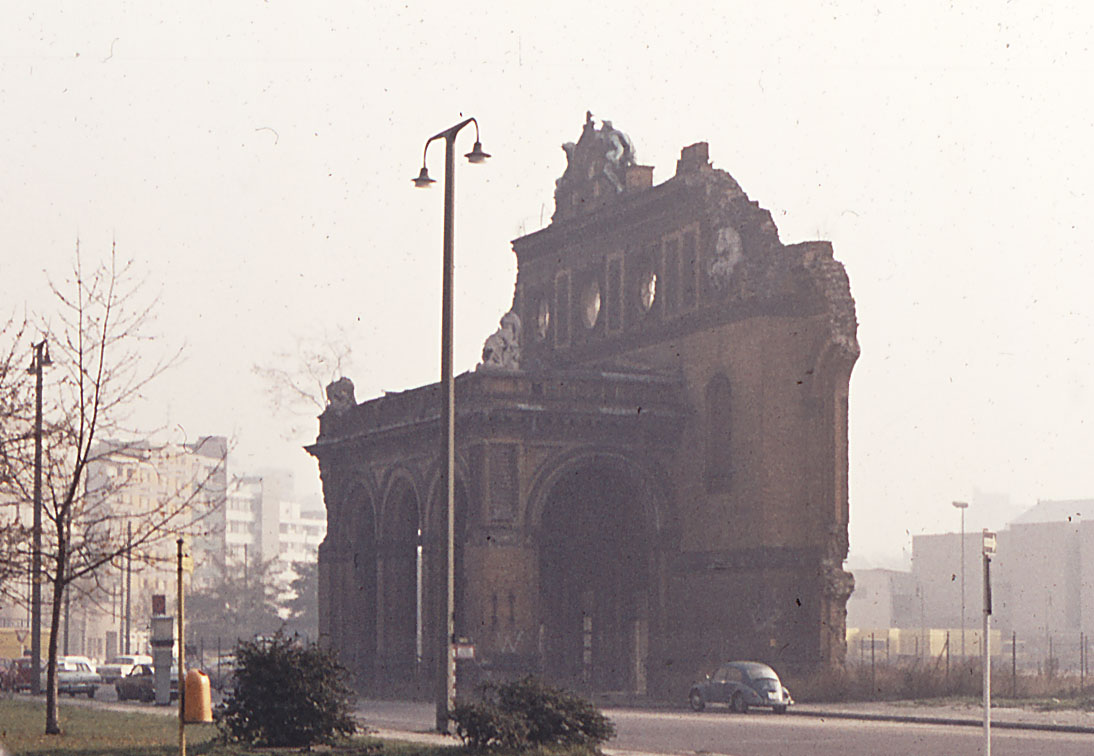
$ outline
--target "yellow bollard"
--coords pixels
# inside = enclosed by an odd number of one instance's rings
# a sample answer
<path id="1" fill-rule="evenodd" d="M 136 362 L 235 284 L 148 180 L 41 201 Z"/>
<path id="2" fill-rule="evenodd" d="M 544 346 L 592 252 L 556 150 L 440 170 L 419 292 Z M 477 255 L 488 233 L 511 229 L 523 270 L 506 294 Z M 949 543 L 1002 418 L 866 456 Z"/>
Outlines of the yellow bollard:
<path id="1" fill-rule="evenodd" d="M 210 681 L 206 674 L 196 669 L 192 669 L 187 672 L 185 679 L 184 723 L 208 723 L 213 721 L 212 715 Z"/>

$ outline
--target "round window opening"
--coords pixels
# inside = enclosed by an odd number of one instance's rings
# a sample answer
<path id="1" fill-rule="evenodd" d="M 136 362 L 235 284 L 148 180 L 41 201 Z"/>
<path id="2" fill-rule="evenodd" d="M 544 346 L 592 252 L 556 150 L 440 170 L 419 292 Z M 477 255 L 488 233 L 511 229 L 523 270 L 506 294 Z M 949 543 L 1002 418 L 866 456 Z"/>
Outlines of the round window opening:
<path id="1" fill-rule="evenodd" d="M 550 321 L 550 308 L 545 300 L 540 300 L 538 306 L 536 314 L 536 335 L 539 340 L 545 339 L 549 331 Z"/>
<path id="2" fill-rule="evenodd" d="M 591 329 L 596 325 L 601 307 L 601 301 L 600 288 L 598 282 L 594 280 L 587 285 L 582 293 L 581 304 L 581 309 L 584 323 L 587 329 Z"/>
<path id="3" fill-rule="evenodd" d="M 655 302 L 657 293 L 657 275 L 652 271 L 648 271 L 642 278 L 640 286 L 640 304 L 643 312 L 649 312 Z"/>

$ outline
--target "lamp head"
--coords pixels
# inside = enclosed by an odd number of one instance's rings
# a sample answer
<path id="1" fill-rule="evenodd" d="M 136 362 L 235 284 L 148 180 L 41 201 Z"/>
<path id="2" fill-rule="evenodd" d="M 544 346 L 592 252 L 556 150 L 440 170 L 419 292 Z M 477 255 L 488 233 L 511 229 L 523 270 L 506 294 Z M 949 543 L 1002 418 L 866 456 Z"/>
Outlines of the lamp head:
<path id="1" fill-rule="evenodd" d="M 964 509 L 968 508 L 969 504 L 967 502 L 957 501 L 952 502 L 952 506 L 959 509 Z"/>
<path id="2" fill-rule="evenodd" d="M 482 146 L 480 141 L 476 141 L 471 152 L 465 155 L 469 162 L 475 164 L 481 163 L 491 156 L 483 151 Z"/>
<path id="3" fill-rule="evenodd" d="M 412 181 L 417 188 L 428 188 L 431 184 L 436 183 L 434 179 L 430 178 L 426 166 L 423 164 L 419 175 Z"/>
<path id="4" fill-rule="evenodd" d="M 30 365 L 27 370 L 28 373 L 36 373 L 39 367 L 45 367 L 51 365 L 52 361 L 49 355 L 48 342 L 44 340 L 40 344 L 34 345 L 35 352 Z"/>

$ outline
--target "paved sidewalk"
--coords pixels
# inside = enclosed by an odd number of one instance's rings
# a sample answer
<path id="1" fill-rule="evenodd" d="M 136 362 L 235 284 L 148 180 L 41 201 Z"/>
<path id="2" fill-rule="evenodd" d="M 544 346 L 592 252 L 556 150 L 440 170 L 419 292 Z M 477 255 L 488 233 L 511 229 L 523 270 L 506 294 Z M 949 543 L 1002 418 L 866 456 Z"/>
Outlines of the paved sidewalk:
<path id="1" fill-rule="evenodd" d="M 798 716 L 842 718 L 882 721 L 893 721 L 983 726 L 983 707 L 972 704 L 959 703 L 945 704 L 933 704 L 910 701 L 890 702 L 863 702 L 839 704 L 801 704 L 791 707 L 790 712 Z M 1094 733 L 1094 712 L 1070 709 L 1047 711 L 993 705 L 991 713 L 992 726 L 1004 729 L 1050 730 L 1071 732 Z"/>

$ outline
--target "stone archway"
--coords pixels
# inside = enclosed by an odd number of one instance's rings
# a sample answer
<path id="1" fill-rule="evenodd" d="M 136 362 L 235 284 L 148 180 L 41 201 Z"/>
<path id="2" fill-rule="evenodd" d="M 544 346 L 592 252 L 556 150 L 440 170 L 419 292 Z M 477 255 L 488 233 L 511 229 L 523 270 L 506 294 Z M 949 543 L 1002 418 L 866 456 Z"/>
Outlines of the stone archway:
<path id="1" fill-rule="evenodd" d="M 341 648 L 351 670 L 361 685 L 368 686 L 374 681 L 377 646 L 377 560 L 376 519 L 371 498 L 363 490 L 357 490 L 351 499 L 352 507 L 349 571 L 350 590 L 342 594 L 346 597 L 345 607 L 336 599 L 332 601 L 332 610 L 343 615 L 341 626 L 341 641 L 336 647 Z"/>
<path id="2" fill-rule="evenodd" d="M 379 568 L 382 597 L 380 605 L 381 629 L 380 633 L 381 661 L 385 680 L 404 682 L 414 679 L 417 662 L 418 583 L 417 571 L 420 536 L 419 501 L 416 493 L 409 483 L 399 482 L 390 490 L 385 504 Z"/>
<path id="3" fill-rule="evenodd" d="M 643 505 L 649 497 L 634 469 L 615 458 L 593 458 L 574 464 L 555 478 L 546 492 L 538 530 L 538 558 L 540 609 L 540 651 L 545 677 L 556 682 L 588 690 L 645 692 L 654 543 L 653 528 Z"/>
<path id="4" fill-rule="evenodd" d="M 423 669 L 422 682 L 434 682 L 438 665 L 436 656 L 444 622 L 442 572 L 442 545 L 448 531 L 438 490 L 434 489 L 429 514 L 428 528 L 424 540 L 422 574 L 422 597 L 421 654 Z M 468 537 L 470 515 L 467 488 L 461 477 L 456 477 L 453 493 L 454 503 L 454 614 L 455 636 L 461 637 L 470 633 L 467 606 L 468 590 L 465 577 L 466 571 L 465 543 Z"/>

